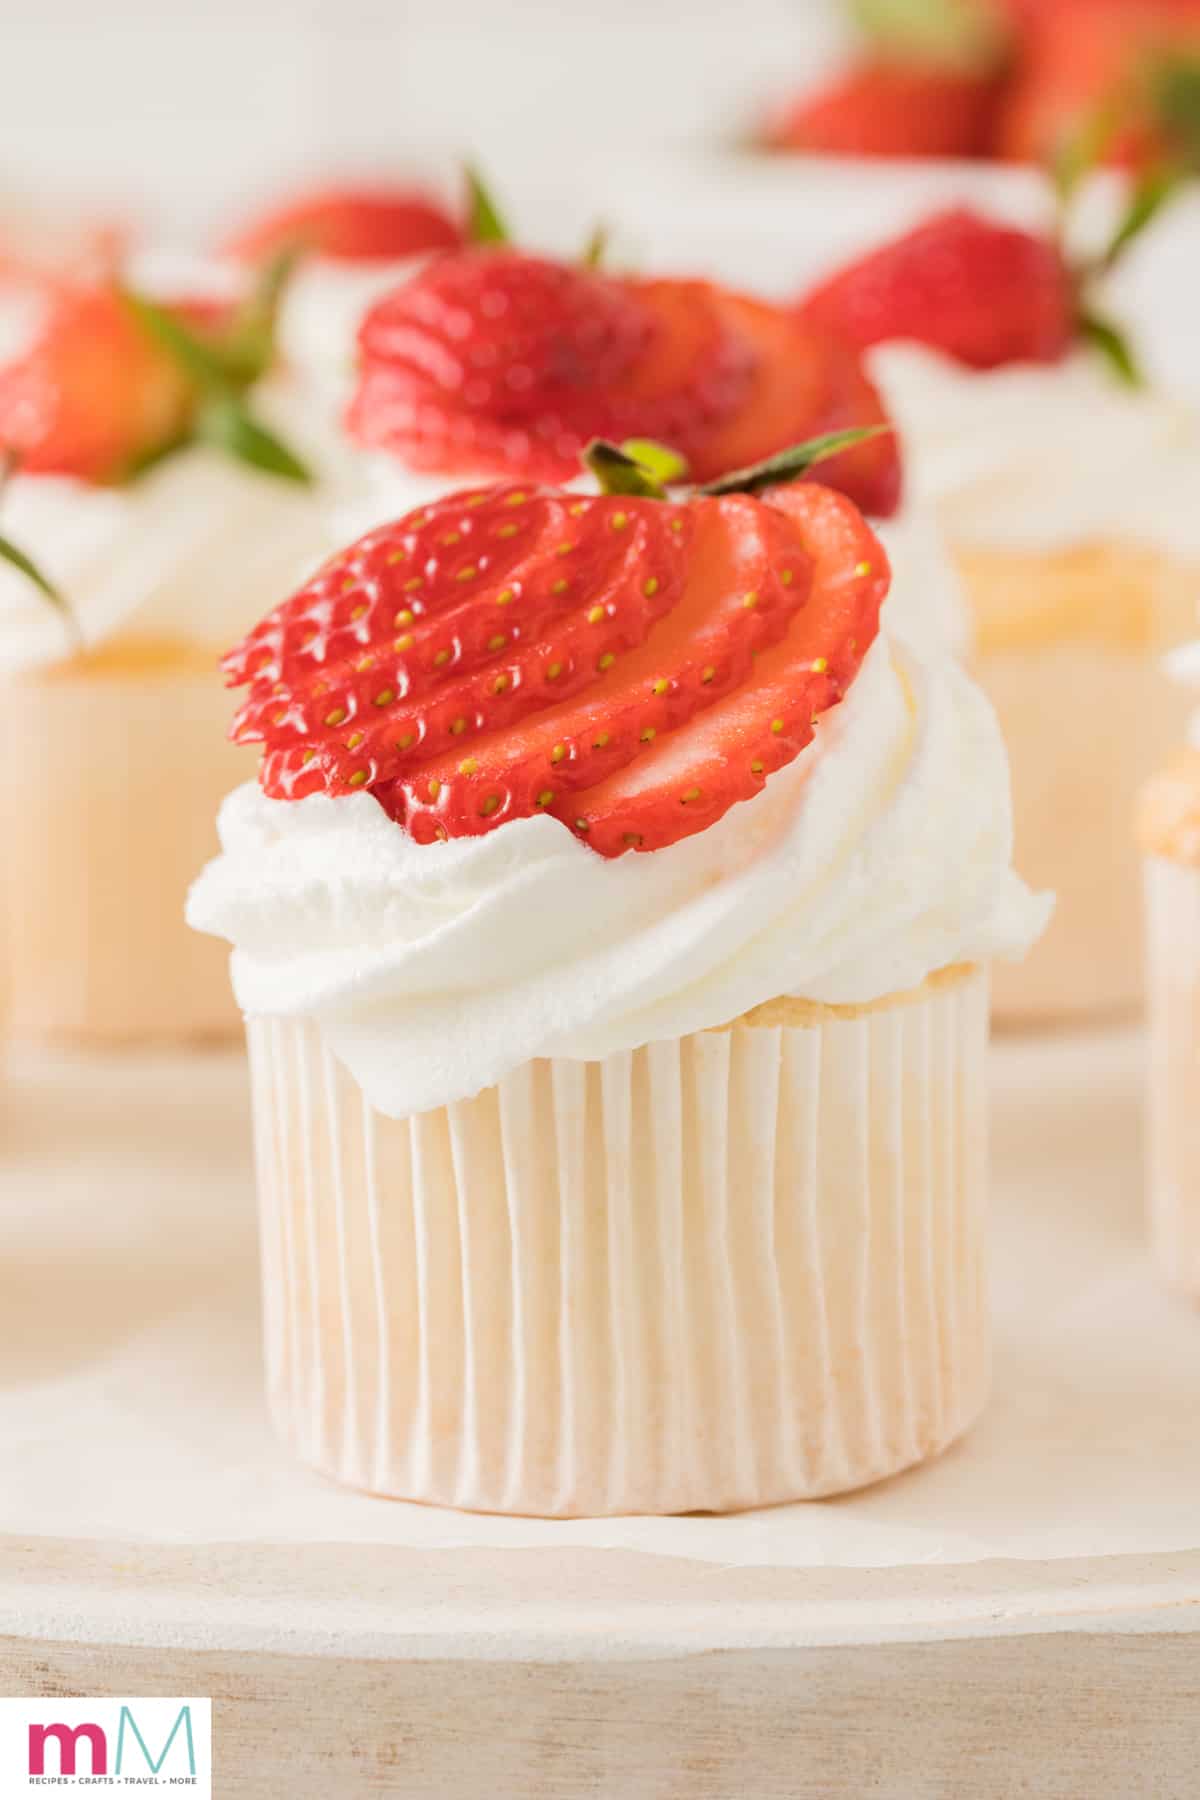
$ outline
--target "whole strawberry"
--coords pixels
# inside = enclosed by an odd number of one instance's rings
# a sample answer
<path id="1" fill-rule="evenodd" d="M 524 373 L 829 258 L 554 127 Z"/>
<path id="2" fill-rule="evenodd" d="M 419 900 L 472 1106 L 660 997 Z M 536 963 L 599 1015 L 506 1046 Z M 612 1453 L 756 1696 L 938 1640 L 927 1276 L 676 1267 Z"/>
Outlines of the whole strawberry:
<path id="1" fill-rule="evenodd" d="M 228 681 L 251 687 L 232 732 L 238 741 L 264 743 L 261 783 L 276 798 L 367 792 L 419 842 L 482 834 L 540 812 L 552 815 L 603 856 L 659 849 L 706 828 L 802 751 L 822 714 L 842 699 L 875 635 L 890 576 L 884 553 L 850 500 L 814 483 L 785 484 L 817 457 L 846 445 L 839 440 L 806 448 L 685 500 L 667 500 L 639 464 L 609 446 L 593 446 L 592 464 L 617 491 L 590 496 L 514 482 L 454 494 L 366 537 L 328 564 L 225 659 Z"/>
<path id="2" fill-rule="evenodd" d="M 860 349 L 893 339 L 911 339 L 934 346 L 969 366 L 984 369 L 1019 360 L 1053 362 L 1066 355 L 1077 334 L 1075 285 L 1056 242 L 996 223 L 960 207 L 935 216 L 903 236 L 834 275 L 803 301 L 803 316 Z"/>
<path id="3" fill-rule="evenodd" d="M 1121 378 L 1134 384 L 1141 379 L 1136 360 L 1122 334 L 1097 308 L 1093 289 L 1171 199 L 1177 183 L 1155 169 L 1136 186 L 1108 247 L 1092 260 L 1073 265 L 1063 254 L 1068 208 L 1089 165 L 1082 152 L 1063 162 L 1059 177 L 1063 216 L 1057 236 L 1042 236 L 1003 225 L 960 207 L 941 213 L 834 274 L 801 300 L 800 316 L 859 350 L 894 339 L 926 343 L 976 370 L 1018 362 L 1056 363 L 1081 344 L 1090 343 L 1107 357 Z"/>
<path id="4" fill-rule="evenodd" d="M 140 324 L 115 287 L 58 289 L 49 305 L 44 324 L 28 353 L 0 369 L 0 440 L 27 473 L 69 474 L 91 482 L 117 481 L 143 458 L 177 439 L 187 425 L 191 387 L 178 362 Z"/>
<path id="5" fill-rule="evenodd" d="M 993 75 L 872 56 L 853 65 L 823 87 L 800 96 L 771 120 L 763 136 L 766 148 L 845 156 L 908 158 L 948 157 L 972 158 L 987 154 L 1000 89 Z"/>
<path id="6" fill-rule="evenodd" d="M 224 253 L 242 261 L 262 262 L 286 250 L 313 253 L 328 259 L 347 262 L 396 260 L 455 246 L 463 241 L 463 229 L 439 203 L 408 187 L 377 184 L 373 186 L 328 186 L 304 193 L 252 219 L 229 237 L 223 245 Z"/>
<path id="7" fill-rule="evenodd" d="M 250 393 L 273 360 L 275 315 L 287 267 L 283 262 L 268 267 L 260 284 L 237 306 L 200 298 L 163 305 L 122 288 L 110 279 L 86 286 L 59 284 L 47 288 L 43 315 L 30 345 L 0 369 L 0 468 L 5 474 L 62 475 L 95 485 L 127 482 L 189 443 L 206 443 L 265 473 L 301 483 L 310 479 L 306 465 L 255 416 Z M 49 583 L 16 545 L 0 537 L 0 556 L 54 597 Z"/>

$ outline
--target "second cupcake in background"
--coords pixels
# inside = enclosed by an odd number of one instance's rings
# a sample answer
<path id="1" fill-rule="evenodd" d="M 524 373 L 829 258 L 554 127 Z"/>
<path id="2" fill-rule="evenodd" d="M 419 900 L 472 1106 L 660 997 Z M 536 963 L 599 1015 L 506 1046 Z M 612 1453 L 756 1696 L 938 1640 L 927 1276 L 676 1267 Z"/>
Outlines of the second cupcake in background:
<path id="1" fill-rule="evenodd" d="M 241 300 L 194 296 L 156 303 L 129 295 L 111 273 L 86 282 L 43 282 L 0 371 L 0 438 L 11 458 L 0 509 L 6 556 L 0 563 L 0 660 L 5 668 L 3 781 L 5 950 L 14 1029 L 19 1035 L 96 1042 L 225 1035 L 236 1028 L 218 956 L 179 926 L 178 911 L 196 860 L 211 843 L 211 807 L 245 772 L 244 754 L 224 740 L 217 658 L 222 643 L 329 550 L 327 509 L 312 490 L 308 447 L 286 445 L 274 427 L 294 436 L 293 405 L 271 376 L 274 295 L 266 286 Z"/>
<path id="2" fill-rule="evenodd" d="M 532 254 L 512 245 L 497 207 L 477 177 L 471 177 L 469 243 L 434 257 L 370 306 L 357 333 L 358 381 L 346 418 L 366 482 L 341 514 L 346 536 L 441 493 L 447 481 L 507 475 L 522 479 L 572 480 L 581 451 L 591 438 L 658 440 L 680 452 L 692 477 L 703 480 L 730 473 L 810 436 L 888 418 L 857 351 L 779 307 L 707 280 L 615 274 L 586 259 L 575 263 Z M 860 503 L 897 557 L 900 570 L 888 615 L 912 637 L 964 647 L 966 605 L 931 517 L 903 500 L 901 459 L 893 435 L 885 434 L 831 461 L 823 477 Z"/>
<path id="3" fill-rule="evenodd" d="M 591 454 L 607 493 L 508 482 L 453 494 L 366 534 L 274 613 L 226 660 L 231 682 L 249 684 L 237 735 L 263 744 L 261 785 L 239 789 L 221 813 L 222 854 L 192 892 L 192 924 L 228 937 L 251 1046 L 263 1230 L 268 1386 L 277 1427 L 304 1459 L 352 1484 L 386 1494 L 486 1510 L 563 1515 L 734 1509 L 845 1490 L 933 1456 L 970 1425 L 987 1392 L 988 1336 L 984 1272 L 986 963 L 1025 951 L 1047 915 L 1012 872 L 1005 754 L 989 707 L 951 657 L 917 654 L 878 629 L 889 580 L 886 554 L 850 499 L 782 467 L 669 499 L 646 464 L 607 447 Z"/>
<path id="4" fill-rule="evenodd" d="M 913 488 L 935 511 L 962 577 L 971 614 L 974 666 L 998 711 L 1012 758 L 1018 858 L 1034 882 L 1055 889 L 1060 901 L 1049 932 L 1024 965 L 998 974 L 996 1014 L 1007 1021 L 1068 1021 L 1128 1012 L 1142 997 L 1139 871 L 1129 845 L 1128 822 L 1139 787 L 1182 734 L 1184 704 L 1162 675 L 1162 653 L 1188 633 L 1200 587 L 1200 531 L 1194 499 L 1200 477 L 1200 423 L 1186 408 L 1144 387 L 1118 334 L 1096 314 L 1092 282 L 1066 262 L 1057 242 L 959 210 L 941 215 L 833 277 L 805 301 L 803 312 L 865 350 L 901 431 Z M 1154 208 L 1146 189 L 1097 266 L 1105 271 Z"/>

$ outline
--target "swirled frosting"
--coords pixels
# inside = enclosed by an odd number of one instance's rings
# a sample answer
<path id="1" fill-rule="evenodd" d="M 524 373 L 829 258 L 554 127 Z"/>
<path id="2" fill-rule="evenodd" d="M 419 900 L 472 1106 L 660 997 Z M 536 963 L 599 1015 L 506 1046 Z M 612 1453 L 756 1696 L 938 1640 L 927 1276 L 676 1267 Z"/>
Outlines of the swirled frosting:
<path id="1" fill-rule="evenodd" d="M 231 939 L 237 998 L 249 1014 L 312 1015 L 376 1107 L 397 1117 L 472 1095 L 532 1056 L 593 1058 L 720 1024 L 779 994 L 835 1003 L 866 1002 L 912 988 L 945 965 L 1023 953 L 1045 924 L 1051 901 L 1031 895 L 1012 870 L 1007 757 L 988 702 L 948 655 L 921 655 L 881 635 L 844 702 L 822 723 L 813 746 L 708 830 L 655 853 L 600 859 L 551 817 L 530 817 L 483 836 L 418 846 L 366 795 L 274 801 L 249 784 L 230 796 L 219 819 L 223 853 L 195 883 L 187 914 L 193 926 Z"/>

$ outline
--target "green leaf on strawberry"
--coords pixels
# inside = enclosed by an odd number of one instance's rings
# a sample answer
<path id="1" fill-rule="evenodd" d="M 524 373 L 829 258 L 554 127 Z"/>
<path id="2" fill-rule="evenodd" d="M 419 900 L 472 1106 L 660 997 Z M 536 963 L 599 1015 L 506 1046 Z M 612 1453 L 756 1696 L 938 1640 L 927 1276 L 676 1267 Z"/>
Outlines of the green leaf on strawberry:
<path id="1" fill-rule="evenodd" d="M 1124 333 L 1110 321 L 1093 311 L 1084 308 L 1079 314 L 1078 327 L 1082 338 L 1101 354 L 1122 382 L 1132 387 L 1142 386 L 1144 376 Z"/>
<path id="2" fill-rule="evenodd" d="M 273 361 L 277 315 L 287 281 L 298 261 L 295 251 L 286 249 L 269 260 L 253 290 L 225 326 L 208 334 L 191 325 L 181 312 L 126 289 L 122 300 L 144 331 L 170 356 L 194 390 L 192 426 L 173 440 L 153 447 L 148 456 L 130 465 L 129 475 L 140 474 L 193 441 L 206 443 L 267 474 L 305 484 L 313 478 L 304 461 L 251 413 L 244 397 Z"/>
<path id="3" fill-rule="evenodd" d="M 1152 63 L 1148 77 L 1151 115 L 1161 132 L 1169 153 L 1185 172 L 1200 172 L 1200 56 L 1164 53 Z"/>
<path id="4" fill-rule="evenodd" d="M 590 269 L 599 269 L 606 260 L 610 241 L 610 231 L 602 222 L 593 227 L 585 244 L 580 260 L 583 267 Z"/>
<path id="5" fill-rule="evenodd" d="M 873 425 L 825 434 L 771 456 L 754 465 L 734 471 L 702 486 L 698 491 L 712 496 L 736 493 L 753 493 L 797 480 L 813 466 L 892 430 L 891 425 Z"/>
<path id="6" fill-rule="evenodd" d="M 881 54 L 945 69 L 977 70 L 994 68 L 1005 59 L 1010 45 L 1010 29 L 1002 7 L 993 0 L 850 0 L 849 10 L 859 30 Z"/>
<path id="7" fill-rule="evenodd" d="M 197 414 L 195 430 L 196 440 L 226 452 L 236 460 L 265 473 L 301 484 L 311 483 L 312 475 L 307 465 L 249 411 L 241 397 L 229 389 L 215 393 L 201 405 Z"/>
<path id="8" fill-rule="evenodd" d="M 77 634 L 76 622 L 61 592 L 30 557 L 8 537 L 0 533 L 0 559 L 14 568 L 28 580 L 61 612 L 71 627 L 73 634 Z M 0 453 L 0 501 L 9 480 L 19 464 L 19 456 L 9 448 Z"/>
<path id="9" fill-rule="evenodd" d="M 477 245 L 506 244 L 512 242 L 512 234 L 499 208 L 476 166 L 468 162 L 464 170 L 468 193 L 468 241 Z"/>

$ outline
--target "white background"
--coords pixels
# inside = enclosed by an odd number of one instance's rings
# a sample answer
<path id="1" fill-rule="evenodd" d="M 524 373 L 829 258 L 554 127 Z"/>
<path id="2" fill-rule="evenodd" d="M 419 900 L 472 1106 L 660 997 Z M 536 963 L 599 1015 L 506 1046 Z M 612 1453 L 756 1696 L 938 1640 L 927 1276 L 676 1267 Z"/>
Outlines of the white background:
<path id="1" fill-rule="evenodd" d="M 117 200 L 130 196 L 158 222 L 186 226 L 273 185 L 298 168 L 384 168 L 468 149 L 506 162 L 516 154 L 555 164 L 599 143 L 635 148 L 735 138 L 755 116 L 762 97 L 775 96 L 833 55 L 841 32 L 835 0 L 527 0 L 147 0 L 0 0 L 4 114 L 0 137 L 0 194 L 30 179 Z"/>

